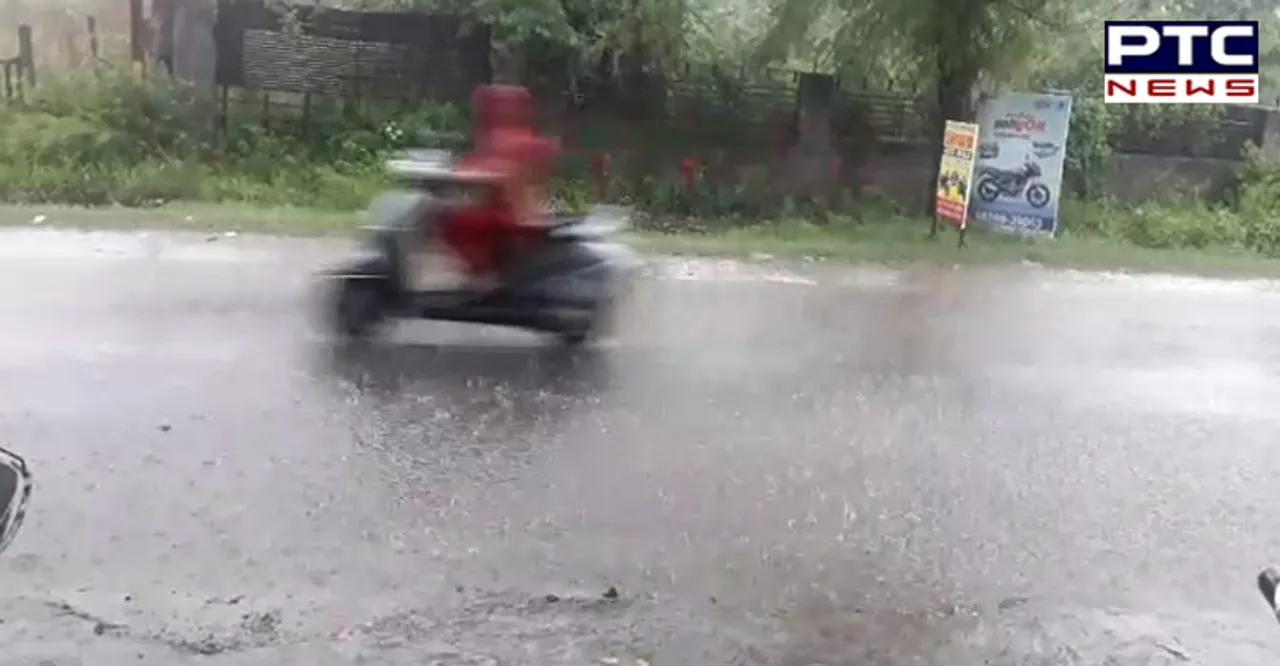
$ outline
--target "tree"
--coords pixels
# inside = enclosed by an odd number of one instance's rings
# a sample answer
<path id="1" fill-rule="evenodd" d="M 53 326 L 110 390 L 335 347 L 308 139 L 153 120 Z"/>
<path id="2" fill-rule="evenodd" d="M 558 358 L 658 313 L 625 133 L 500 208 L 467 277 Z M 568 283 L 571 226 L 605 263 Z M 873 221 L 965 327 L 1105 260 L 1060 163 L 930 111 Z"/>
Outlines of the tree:
<path id="1" fill-rule="evenodd" d="M 824 50 L 833 70 L 845 79 L 888 82 L 914 81 L 939 115 L 934 119 L 936 140 L 940 146 L 943 120 L 972 120 L 979 83 L 986 77 L 999 77 L 1021 63 L 1043 31 L 1062 28 L 1063 0 L 778 0 L 772 16 L 774 24 L 761 50 L 762 57 L 770 59 L 794 53 L 796 44 L 806 42 Z M 937 166 L 929 183 L 931 200 Z"/>

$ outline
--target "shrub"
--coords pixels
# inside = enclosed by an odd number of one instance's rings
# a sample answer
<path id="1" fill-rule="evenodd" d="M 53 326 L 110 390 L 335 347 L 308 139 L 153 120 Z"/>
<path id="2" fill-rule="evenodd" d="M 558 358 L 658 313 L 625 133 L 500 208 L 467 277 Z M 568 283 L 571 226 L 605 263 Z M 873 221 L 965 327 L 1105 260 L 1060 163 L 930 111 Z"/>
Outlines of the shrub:
<path id="1" fill-rule="evenodd" d="M 217 104 L 209 96 L 182 84 L 161 80 L 142 82 L 128 68 L 103 67 L 93 72 L 44 82 L 24 106 L 0 107 L 0 199 L 15 202 L 55 202 L 85 205 L 150 205 L 183 199 L 326 207 L 347 210 L 361 209 L 385 182 L 380 169 L 390 152 L 428 144 L 455 150 L 465 147 L 468 119 L 461 110 L 447 105 L 426 105 L 411 109 L 366 105 L 361 108 L 313 106 L 305 123 L 285 114 L 263 123 L 261 96 L 241 91 L 231 107 L 224 136 L 214 133 Z M 634 206 L 655 228 L 690 229 L 692 218 L 759 219 L 821 213 L 831 202 L 794 201 L 777 192 L 768 169 L 736 170 L 717 164 L 715 174 L 702 174 L 692 186 L 686 184 L 674 158 L 666 165 L 651 158 L 621 157 L 602 183 L 586 159 L 569 159 L 552 191 L 564 208 L 585 209 L 602 186 L 609 201 Z M 855 210 L 884 210 L 883 201 L 863 202 Z"/>
<path id="2" fill-rule="evenodd" d="M 288 128 L 272 130 L 260 124 L 235 124 L 226 137 L 214 136 L 214 103 L 187 86 L 165 80 L 142 82 L 129 71 L 107 67 L 90 74 L 51 80 L 36 90 L 25 105 L 0 108 L 0 199 L 13 202 L 145 206 L 180 200 L 231 200 L 280 205 L 309 205 L 359 209 L 380 184 L 378 168 L 387 151 L 401 147 L 395 139 L 405 131 L 377 133 L 371 119 L 340 132 L 300 133 Z M 412 133 L 422 130 L 421 113 L 406 118 Z"/>
<path id="3" fill-rule="evenodd" d="M 1231 202 L 1240 217 L 1243 246 L 1258 253 L 1274 257 L 1280 256 L 1280 165 L 1255 147 L 1250 147 L 1246 152 L 1244 161 L 1233 187 Z"/>
<path id="4" fill-rule="evenodd" d="M 442 104 L 417 107 L 313 108 L 306 121 L 282 117 L 262 123 L 261 100 L 246 92 L 253 115 L 247 121 L 232 117 L 223 136 L 214 131 L 216 102 L 192 88 L 168 81 L 141 82 L 128 69 L 106 69 L 42 84 L 24 105 L 0 106 L 0 200 L 15 202 L 150 206 L 181 200 L 232 201 L 274 206 L 300 206 L 352 210 L 362 208 L 385 183 L 381 166 L 391 152 L 427 144 L 458 150 L 465 146 L 468 120 L 462 110 Z M 603 182 L 580 156 L 569 160 L 551 189 L 561 208 L 582 210 L 593 202 L 601 186 L 610 201 L 635 206 L 647 228 L 689 232 L 772 221 L 777 235 L 807 235 L 820 228 L 850 230 L 869 222 L 902 219 L 897 205 L 871 191 L 852 203 L 837 193 L 822 201 L 790 198 L 776 188 L 776 175 L 766 168 L 735 169 L 730 163 L 701 164 L 693 184 L 683 182 L 690 170 L 632 155 L 611 164 Z M 1063 200 L 1061 211 L 1063 234 L 1104 238 L 1148 248 L 1236 247 L 1280 258 L 1280 164 L 1251 148 L 1222 204 L 1193 200 L 1126 206 L 1100 198 Z M 1105 107 L 1081 103 L 1072 131 L 1079 139 L 1068 152 L 1069 164 L 1086 185 L 1094 185 L 1110 151 L 1104 139 L 1111 126 Z"/>

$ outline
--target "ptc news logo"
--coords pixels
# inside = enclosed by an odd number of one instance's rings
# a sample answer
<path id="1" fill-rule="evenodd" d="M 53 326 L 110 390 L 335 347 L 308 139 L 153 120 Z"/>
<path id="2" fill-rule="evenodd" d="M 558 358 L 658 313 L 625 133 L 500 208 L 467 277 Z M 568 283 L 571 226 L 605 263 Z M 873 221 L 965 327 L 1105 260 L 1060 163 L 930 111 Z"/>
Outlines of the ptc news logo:
<path id="1" fill-rule="evenodd" d="M 1199 103 L 1215 104 L 1258 104 L 1260 100 L 1259 87 L 1259 24 L 1255 21 L 1108 21 L 1106 27 L 1105 102 L 1120 104 Z"/>

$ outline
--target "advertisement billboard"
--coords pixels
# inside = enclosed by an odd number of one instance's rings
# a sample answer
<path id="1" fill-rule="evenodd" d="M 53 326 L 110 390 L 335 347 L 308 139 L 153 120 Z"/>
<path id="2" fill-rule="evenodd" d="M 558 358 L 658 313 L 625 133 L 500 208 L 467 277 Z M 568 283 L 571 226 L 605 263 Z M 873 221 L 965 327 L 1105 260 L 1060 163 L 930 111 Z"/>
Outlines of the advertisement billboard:
<path id="1" fill-rule="evenodd" d="M 979 125 L 946 120 L 943 147 L 940 158 L 939 178 L 936 189 L 935 206 L 937 217 L 955 224 L 962 230 L 967 227 L 968 209 L 979 134 Z"/>
<path id="2" fill-rule="evenodd" d="M 1013 93 L 987 99 L 979 114 L 979 141 L 976 167 L 973 179 L 970 215 L 982 225 L 992 229 L 1017 233 L 1048 236 L 1057 233 L 1058 211 L 1072 102 L 1071 97 L 1060 95 Z"/>

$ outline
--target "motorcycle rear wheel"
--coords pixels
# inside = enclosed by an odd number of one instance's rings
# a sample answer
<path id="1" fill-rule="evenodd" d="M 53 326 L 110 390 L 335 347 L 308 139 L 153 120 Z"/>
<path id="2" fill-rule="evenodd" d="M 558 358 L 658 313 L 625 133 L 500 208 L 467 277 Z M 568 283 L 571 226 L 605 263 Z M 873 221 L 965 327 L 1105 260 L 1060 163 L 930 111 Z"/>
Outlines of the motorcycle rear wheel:
<path id="1" fill-rule="evenodd" d="M 358 278 L 347 277 L 339 279 L 333 287 L 334 292 L 331 304 L 334 330 L 340 338 L 348 340 L 358 340 L 365 339 L 373 335 L 386 316 L 384 305 L 384 286 L 380 280 L 373 278 Z"/>
<path id="2" fill-rule="evenodd" d="M 592 342 L 606 332 L 611 308 L 608 302 L 602 300 L 577 323 L 561 331 L 558 335 L 558 339 L 563 346 L 574 348 L 583 346 Z"/>

